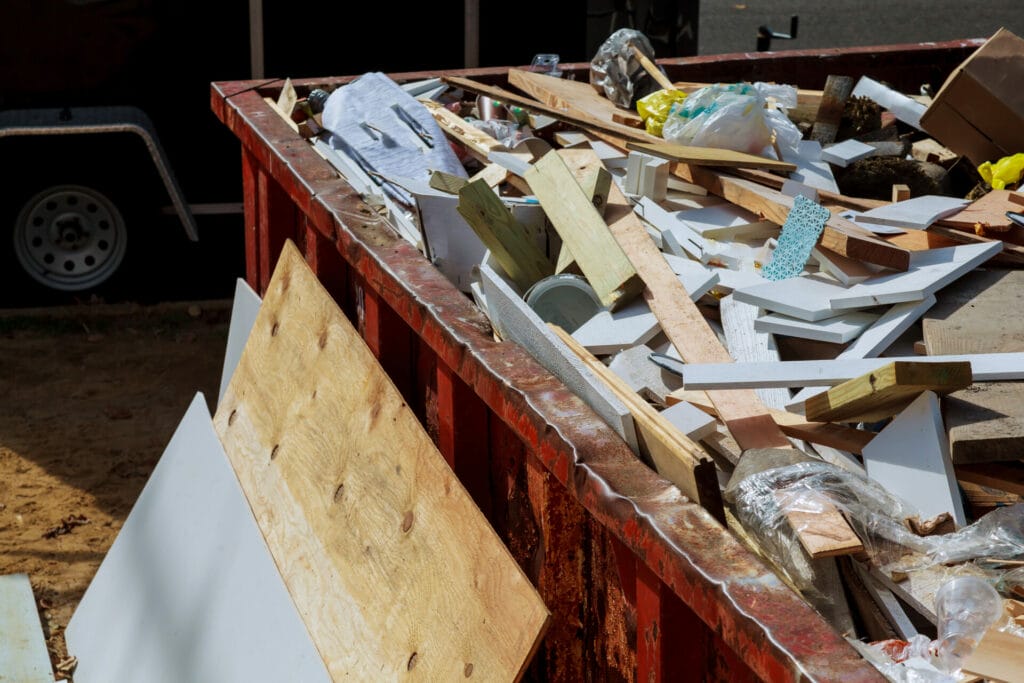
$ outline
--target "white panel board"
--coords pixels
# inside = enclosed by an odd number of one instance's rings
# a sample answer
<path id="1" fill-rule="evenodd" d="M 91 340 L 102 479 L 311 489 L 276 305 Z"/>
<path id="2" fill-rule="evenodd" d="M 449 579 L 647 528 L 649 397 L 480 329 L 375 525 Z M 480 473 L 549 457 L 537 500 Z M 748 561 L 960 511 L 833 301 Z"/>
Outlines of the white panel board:
<path id="1" fill-rule="evenodd" d="M 0 683 L 53 683 L 54 676 L 32 589 L 28 575 L 21 573 L 0 576 Z"/>
<path id="2" fill-rule="evenodd" d="M 883 205 L 859 214 L 856 221 L 862 224 L 866 223 L 904 228 L 912 230 L 924 230 L 934 222 L 961 210 L 971 202 L 961 198 L 936 195 L 925 195 L 894 203 Z"/>
<path id="3" fill-rule="evenodd" d="M 328 674 L 287 591 L 216 434 L 202 393 L 197 393 L 71 619 L 65 634 L 69 653 L 78 658 L 75 683 L 105 683 L 143 679 L 150 683 L 180 683 L 184 681 L 216 681 L 220 683 L 275 683 L 279 681 L 330 681 Z"/>
<path id="4" fill-rule="evenodd" d="M 661 415 L 667 419 L 678 429 L 692 440 L 698 441 L 717 431 L 717 420 L 690 403 L 683 401 L 671 406 L 661 411 Z"/>
<path id="5" fill-rule="evenodd" d="M 603 309 L 572 332 L 573 338 L 595 355 L 608 355 L 646 342 L 655 336 L 660 330 L 659 322 L 643 298 L 638 298 L 613 313 Z"/>
<path id="6" fill-rule="evenodd" d="M 917 509 L 923 519 L 929 519 L 945 512 L 950 514 L 959 527 L 967 524 L 961 496 L 949 454 L 949 444 L 941 415 L 938 396 L 934 392 L 925 391 L 899 414 L 864 448 L 862 454 L 868 476 Z"/>
<path id="7" fill-rule="evenodd" d="M 840 315 L 840 311 L 834 310 L 829 302 L 846 293 L 848 289 L 830 277 L 823 275 L 806 275 L 798 277 L 775 281 L 765 281 L 761 284 L 737 289 L 732 293 L 736 300 L 807 321 L 816 321 Z"/>
<path id="8" fill-rule="evenodd" d="M 638 444 L 633 418 L 624 404 L 597 378 L 592 375 L 575 355 L 568 351 L 562 342 L 526 303 L 512 285 L 498 271 L 490 255 L 480 267 L 480 275 L 491 321 L 503 339 L 517 343 L 586 403 L 638 453 Z"/>
<path id="9" fill-rule="evenodd" d="M 848 342 L 859 335 L 879 318 L 877 314 L 860 311 L 855 311 L 843 315 L 815 322 L 804 321 L 780 314 L 771 313 L 758 317 L 754 322 L 754 329 L 759 332 L 776 334 L 840 344 Z"/>
<path id="10" fill-rule="evenodd" d="M 720 299 L 720 312 L 721 322 L 729 353 L 734 360 L 742 362 L 753 362 L 757 361 L 778 362 L 781 358 L 774 339 L 770 333 L 760 332 L 755 329 L 755 320 L 763 311 L 756 306 L 736 300 L 734 296 L 730 295 Z M 757 396 L 768 407 L 782 409 L 790 399 L 790 391 L 784 388 L 756 389 Z"/>
<path id="11" fill-rule="evenodd" d="M 218 396 L 218 402 L 223 397 L 243 350 L 260 308 L 261 298 L 247 283 L 244 279 L 238 278 L 236 283 L 228 334 Z"/>

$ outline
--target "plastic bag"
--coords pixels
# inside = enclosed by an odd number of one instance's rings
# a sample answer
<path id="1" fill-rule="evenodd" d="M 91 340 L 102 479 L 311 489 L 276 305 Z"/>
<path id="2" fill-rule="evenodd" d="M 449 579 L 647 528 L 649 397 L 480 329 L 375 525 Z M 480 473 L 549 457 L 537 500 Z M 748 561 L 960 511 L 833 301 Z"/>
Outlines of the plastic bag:
<path id="1" fill-rule="evenodd" d="M 994 163 L 986 162 L 980 165 L 977 170 L 982 179 L 995 190 L 1002 190 L 1008 185 L 1016 184 L 1020 181 L 1024 170 L 1024 153 L 1019 153 L 1004 157 Z"/>
<path id="2" fill-rule="evenodd" d="M 771 97 L 778 105 L 796 105 L 796 91 L 792 86 L 761 83 L 736 83 L 732 84 L 716 84 L 702 88 L 690 94 L 682 103 L 674 103 L 663 126 L 662 137 L 676 144 L 723 148 L 760 155 L 771 144 L 774 137 L 780 148 L 796 151 L 802 135 L 785 113 L 774 108 L 766 109 L 766 98 Z"/>
<path id="3" fill-rule="evenodd" d="M 590 83 L 618 106 L 631 109 L 637 100 L 659 89 L 643 68 L 632 49 L 634 45 L 648 58 L 653 59 L 655 55 L 652 45 L 644 34 L 634 29 L 622 28 L 610 35 L 600 47 L 591 61 L 589 76 Z"/>
<path id="4" fill-rule="evenodd" d="M 672 106 L 677 103 L 682 103 L 687 97 L 686 93 L 676 90 L 669 90 L 661 89 L 638 100 L 636 104 L 636 108 L 645 124 L 646 131 L 651 134 L 660 137 L 662 136 L 662 128 Z"/>

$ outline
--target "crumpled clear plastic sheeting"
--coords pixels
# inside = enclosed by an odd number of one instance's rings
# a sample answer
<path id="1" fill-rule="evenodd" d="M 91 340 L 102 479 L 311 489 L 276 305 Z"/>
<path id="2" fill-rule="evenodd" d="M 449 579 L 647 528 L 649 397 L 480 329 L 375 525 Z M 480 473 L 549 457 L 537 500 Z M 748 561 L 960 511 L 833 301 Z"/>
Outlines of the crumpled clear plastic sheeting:
<path id="1" fill-rule="evenodd" d="M 790 86 L 760 83 L 746 83 L 716 84 L 704 87 L 692 93 L 682 102 L 673 104 L 663 126 L 662 135 L 666 140 L 678 144 L 721 148 L 756 154 L 760 153 L 771 144 L 773 136 L 780 147 L 795 151 L 803 135 L 783 111 L 765 107 L 768 96 L 781 105 L 796 102 L 796 91 Z"/>
<path id="2" fill-rule="evenodd" d="M 648 38 L 641 32 L 634 29 L 622 28 L 611 34 L 599 48 L 591 61 L 589 76 L 590 83 L 605 95 L 610 100 L 620 107 L 632 108 L 637 100 L 657 90 L 658 86 L 643 68 L 632 49 L 634 45 L 645 55 L 653 60 L 656 54 Z"/>
<path id="3" fill-rule="evenodd" d="M 934 547 L 927 553 L 929 561 L 934 564 L 953 564 L 976 559 L 991 559 L 1010 560 L 1024 557 L 1024 504 L 1016 504 L 1011 506 L 999 507 L 986 514 L 973 523 L 949 534 L 926 537 L 933 540 Z"/>

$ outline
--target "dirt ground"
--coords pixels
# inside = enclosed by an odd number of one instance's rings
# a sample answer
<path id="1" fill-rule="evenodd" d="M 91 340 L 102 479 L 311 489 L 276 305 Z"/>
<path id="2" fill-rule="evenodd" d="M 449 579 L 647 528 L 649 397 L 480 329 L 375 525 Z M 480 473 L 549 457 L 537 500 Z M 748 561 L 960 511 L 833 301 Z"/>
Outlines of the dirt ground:
<path id="1" fill-rule="evenodd" d="M 0 312 L 0 574 L 28 573 L 35 594 L 54 667 L 67 671 L 63 630 L 196 391 L 202 391 L 213 410 L 217 395 L 230 315 L 230 300 L 140 306 L 135 304 L 105 304 Z"/>

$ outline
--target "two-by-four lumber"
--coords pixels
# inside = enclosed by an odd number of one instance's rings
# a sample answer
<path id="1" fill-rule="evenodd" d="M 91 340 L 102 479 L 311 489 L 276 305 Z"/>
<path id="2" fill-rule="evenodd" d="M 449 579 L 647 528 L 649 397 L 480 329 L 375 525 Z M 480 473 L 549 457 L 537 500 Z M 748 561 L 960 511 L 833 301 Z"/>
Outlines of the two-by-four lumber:
<path id="1" fill-rule="evenodd" d="M 871 422 L 894 416 L 925 391 L 947 393 L 972 385 L 971 362 L 917 362 L 895 361 L 838 385 L 825 392 L 808 398 L 804 404 L 806 418 L 811 421 L 828 422 Z"/>
<path id="2" fill-rule="evenodd" d="M 394 680 L 414 674 L 427 680 L 463 680 L 470 670 L 474 680 L 519 680 L 529 663 L 551 618 L 537 591 L 437 449 L 433 441 L 347 317 L 323 287 L 291 241 L 284 246 L 245 349 L 214 419 L 215 428 L 286 586 L 333 680 Z"/>
<path id="3" fill-rule="evenodd" d="M 623 380 L 561 328 L 553 324 L 548 324 L 571 351 L 627 406 L 634 418 L 638 433 L 641 454 L 649 458 L 659 473 L 678 487 L 683 494 L 699 504 L 724 525 L 725 519 L 721 495 L 714 464 L 700 446 L 691 440 L 676 428 Z"/>
<path id="4" fill-rule="evenodd" d="M 613 182 L 610 172 L 602 166 L 577 179 L 584 192 L 602 217 L 606 208 L 610 187 Z M 569 247 L 563 242 L 555 266 L 555 273 L 571 272 L 572 269 L 579 270 L 575 265 L 575 259 Z"/>
<path id="5" fill-rule="evenodd" d="M 727 149 L 680 145 L 667 142 L 647 143 L 630 141 L 626 143 L 627 149 L 642 152 L 675 162 L 704 166 L 738 168 L 761 168 L 785 172 L 791 172 L 797 169 L 795 164 Z"/>
<path id="6" fill-rule="evenodd" d="M 554 273 L 554 268 L 546 256 L 535 243 L 529 231 L 513 217 L 511 212 L 484 180 L 477 180 L 463 186 L 459 191 L 458 211 L 489 250 L 508 275 L 522 291 L 526 291 L 539 280 Z"/>
<path id="7" fill-rule="evenodd" d="M 687 363 L 731 362 L 730 356 L 647 232 L 632 206 L 614 183 L 611 187 L 605 218 L 615 240 L 637 269 L 646 286 L 644 296 L 669 339 Z M 753 391 L 727 392 L 709 392 L 709 396 L 732 435 L 742 448 L 790 447 L 790 444 Z M 559 150 L 577 170 L 601 164 L 593 150 Z"/>
<path id="8" fill-rule="evenodd" d="M 553 150 L 531 165 L 525 174 L 525 178 L 564 244 L 567 244 L 577 264 L 605 307 L 614 310 L 627 303 L 641 292 L 644 284 L 626 255 L 609 232 L 604 220 L 557 152 Z"/>
<path id="9" fill-rule="evenodd" d="M 799 488 L 778 490 L 774 492 L 775 500 L 791 527 L 797 534 L 803 548 L 812 559 L 860 554 L 864 551 L 862 541 L 853 531 L 841 513 L 826 496 L 808 489 Z"/>

